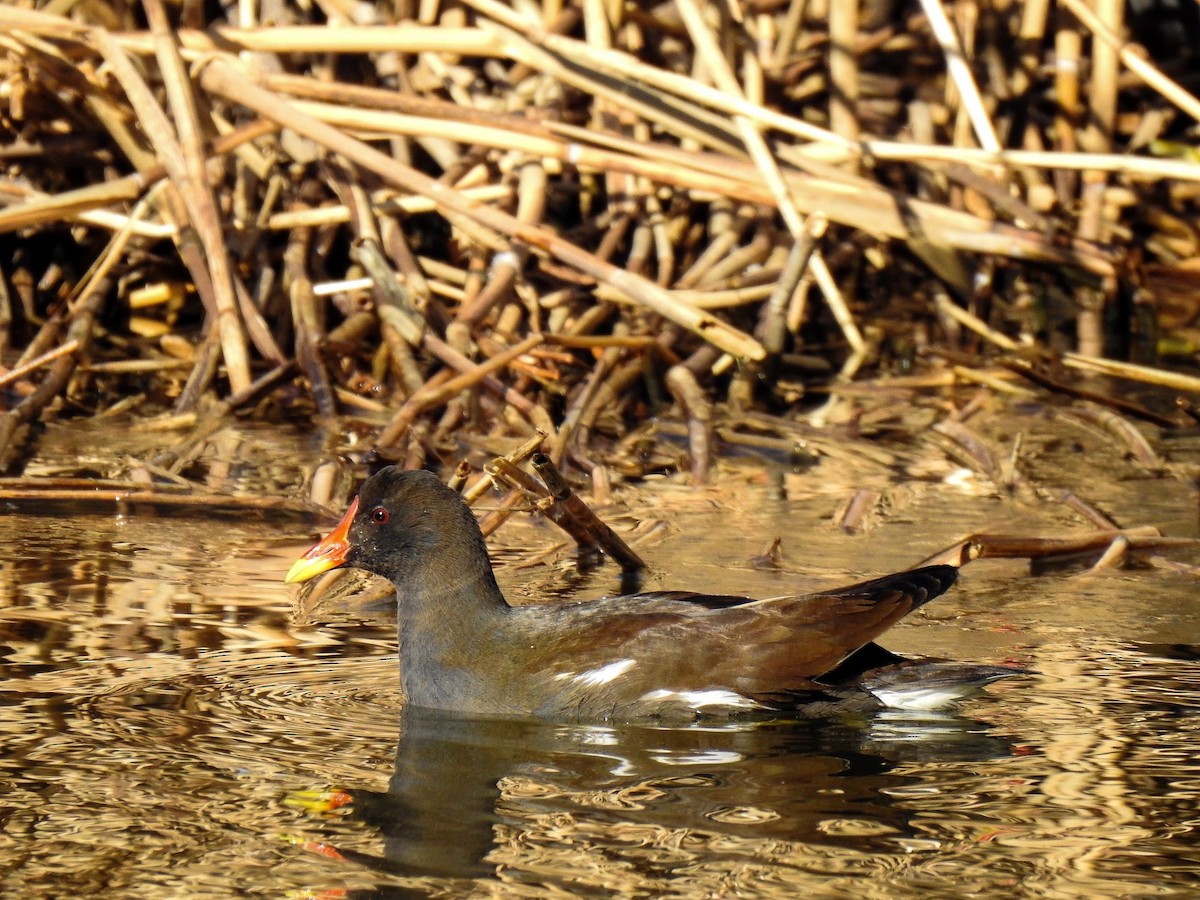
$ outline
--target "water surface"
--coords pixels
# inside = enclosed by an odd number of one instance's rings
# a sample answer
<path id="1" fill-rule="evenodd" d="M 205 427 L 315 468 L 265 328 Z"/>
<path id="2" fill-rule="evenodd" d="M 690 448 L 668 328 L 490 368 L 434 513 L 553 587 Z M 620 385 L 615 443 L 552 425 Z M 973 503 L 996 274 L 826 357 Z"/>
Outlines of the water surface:
<path id="1" fill-rule="evenodd" d="M 0 867 L 6 892 L 29 897 L 134 897 L 343 892 L 348 896 L 744 896 L 749 897 L 1194 896 L 1200 877 L 1200 762 L 1200 632 L 1192 554 L 1182 549 L 1130 568 L 1091 572 L 1083 564 L 1033 575 L 1025 560 L 975 561 L 954 590 L 892 631 L 890 649 L 1025 666 L 1041 674 L 1001 683 L 954 715 L 887 715 L 834 721 L 777 721 L 687 727 L 547 725 L 403 716 L 394 655 L 394 614 L 387 605 L 337 593 L 299 606 L 281 576 L 317 531 L 288 516 L 187 516 L 21 508 L 0 516 L 5 555 L 0 567 Z M 743 463 L 726 468 L 716 487 L 698 492 L 666 483 L 621 493 L 607 517 L 634 538 L 652 566 L 646 585 L 765 595 L 830 586 L 909 566 L 972 530 L 1054 534 L 1086 527 L 1060 504 L 934 473 L 919 481 L 897 475 L 877 526 L 850 536 L 828 524 L 847 484 L 824 475 L 789 475 L 785 499 L 777 494 L 778 473 Z M 1046 443 L 1038 461 L 1039 486 L 1070 487 L 1135 524 L 1156 524 L 1178 535 L 1195 535 L 1193 487 L 1122 464 L 1103 469 L 1075 447 Z M 549 526 L 522 518 L 505 527 L 493 544 L 503 586 L 517 601 L 602 594 L 617 587 L 612 567 L 579 577 L 564 539 Z M 758 569 L 749 562 L 777 535 L 786 550 L 779 570 Z"/>

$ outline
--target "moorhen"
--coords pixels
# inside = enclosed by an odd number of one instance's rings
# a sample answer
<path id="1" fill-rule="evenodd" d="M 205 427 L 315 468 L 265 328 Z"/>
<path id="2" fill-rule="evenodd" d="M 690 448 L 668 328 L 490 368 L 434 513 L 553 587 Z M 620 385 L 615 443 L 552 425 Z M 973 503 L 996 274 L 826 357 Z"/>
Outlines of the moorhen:
<path id="1" fill-rule="evenodd" d="M 510 606 L 499 589 L 476 518 L 458 494 L 425 470 L 404 471 L 393 465 L 368 478 L 338 526 L 291 567 L 286 582 L 303 582 L 338 566 L 356 567 L 391 580 L 397 593 L 402 688 L 408 705 L 475 715 L 593 721 L 670 720 L 784 711 L 822 714 L 842 707 L 932 709 L 943 707 L 994 680 L 1025 671 L 1010 668 L 901 659 L 871 641 L 913 610 L 945 592 L 956 581 L 956 568 L 938 564 L 834 590 L 760 600 L 680 591 L 651 592 L 576 603 Z"/>

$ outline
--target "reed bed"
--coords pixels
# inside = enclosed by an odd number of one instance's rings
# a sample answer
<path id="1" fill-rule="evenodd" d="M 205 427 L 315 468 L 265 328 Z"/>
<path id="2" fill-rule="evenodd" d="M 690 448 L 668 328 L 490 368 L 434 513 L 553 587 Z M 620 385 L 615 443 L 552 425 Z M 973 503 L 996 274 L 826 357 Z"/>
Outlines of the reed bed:
<path id="1" fill-rule="evenodd" d="M 794 457 L 803 435 L 864 433 L 863 399 L 889 390 L 1081 397 L 1105 409 L 1170 428 L 1195 424 L 1193 358 L 1200 251 L 1197 227 L 1200 18 L 1195 7 L 1075 0 L 613 2 L 240 2 L 210 21 L 211 5 L 54 0 L 0 6 L 0 391 L 0 459 L 17 476 L 37 450 L 39 422 L 93 416 L 164 430 L 162 451 L 132 464 L 141 484 L 173 484 L 231 415 L 313 422 L 333 457 L 352 434 L 374 460 L 453 467 L 471 435 L 527 444 L 602 499 L 612 478 L 675 470 L 702 484 L 722 447 L 749 446 Z M 937 434 L 1002 482 L 1002 461 L 979 461 L 959 408 Z M 1101 377 L 1157 384 L 1176 407 L 1134 401 Z M 644 422 L 665 412 L 664 425 L 647 439 Z"/>

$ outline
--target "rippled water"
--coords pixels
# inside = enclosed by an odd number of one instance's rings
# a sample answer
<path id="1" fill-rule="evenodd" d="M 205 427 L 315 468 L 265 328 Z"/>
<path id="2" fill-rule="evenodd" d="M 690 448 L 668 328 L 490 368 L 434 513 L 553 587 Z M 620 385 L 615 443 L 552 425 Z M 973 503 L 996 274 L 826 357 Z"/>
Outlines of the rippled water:
<path id="1" fill-rule="evenodd" d="M 335 595 L 301 608 L 279 579 L 316 532 L 293 518 L 192 518 L 21 510 L 0 517 L 5 557 L 0 563 L 0 882 L 11 897 L 226 897 L 242 893 L 355 896 L 743 896 L 747 897 L 1194 896 L 1200 879 L 1200 619 L 1193 570 L 1195 551 L 1172 551 L 1156 566 L 1095 573 L 1078 566 L 1034 576 L 1025 561 L 979 561 L 967 567 L 960 585 L 891 633 L 890 649 L 1028 666 L 1041 674 L 1001 683 L 953 716 L 885 714 L 861 720 L 748 723 L 692 728 L 557 726 L 402 716 L 388 606 Z M 1083 526 L 1061 507 L 1037 498 L 999 495 L 935 479 L 894 492 L 882 523 L 864 535 L 848 536 L 827 524 L 841 491 L 829 479 L 789 480 L 790 500 L 773 499 L 772 480 L 740 466 L 706 492 L 663 486 L 624 495 L 633 515 L 609 512 L 620 528 L 640 520 L 652 587 L 700 588 L 766 596 L 801 587 L 825 586 L 911 565 L 970 530 L 1054 533 Z M 616 587 L 612 568 L 576 578 L 551 528 L 520 520 L 502 530 L 495 546 L 503 586 L 514 596 L 598 594 Z M 1129 520 L 1195 536 L 1193 486 L 1125 468 L 1099 476 L 1061 466 L 1054 477 Z M 777 534 L 787 551 L 782 571 L 758 571 L 748 563 Z"/>

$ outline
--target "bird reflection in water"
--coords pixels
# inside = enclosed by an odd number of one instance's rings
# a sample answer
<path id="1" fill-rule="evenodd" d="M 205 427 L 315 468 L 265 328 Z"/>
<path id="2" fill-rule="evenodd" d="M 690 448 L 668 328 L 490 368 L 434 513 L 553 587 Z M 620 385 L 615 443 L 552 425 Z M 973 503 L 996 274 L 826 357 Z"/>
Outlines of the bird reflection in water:
<path id="1" fill-rule="evenodd" d="M 402 719 L 394 773 L 386 793 L 342 788 L 350 818 L 378 831 L 385 843 L 382 857 L 342 850 L 337 857 L 386 876 L 377 890 L 352 892 L 347 896 L 381 898 L 450 889 L 461 879 L 492 879 L 578 890 L 607 869 L 607 880 L 623 872 L 637 883 L 649 876 L 659 883 L 723 852 L 752 863 L 761 849 L 773 846 L 770 865 L 801 865 L 805 853 L 778 856 L 778 844 L 862 847 L 871 836 L 888 841 L 887 853 L 897 852 L 896 839 L 916 834 L 899 795 L 921 781 L 894 771 L 905 763 L 979 761 L 1011 755 L 1012 746 L 980 723 L 949 714 L 880 713 L 863 719 L 743 721 L 681 727 L 591 725 L 475 719 L 410 710 Z M 290 802 L 316 812 L 323 807 L 317 793 L 297 792 Z M 836 824 L 854 822 L 849 831 Z"/>

